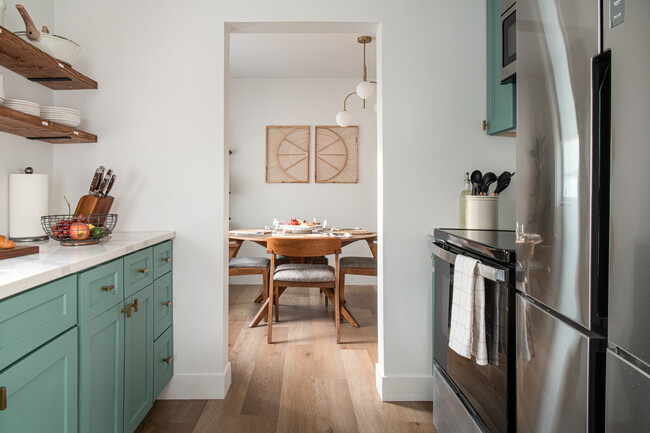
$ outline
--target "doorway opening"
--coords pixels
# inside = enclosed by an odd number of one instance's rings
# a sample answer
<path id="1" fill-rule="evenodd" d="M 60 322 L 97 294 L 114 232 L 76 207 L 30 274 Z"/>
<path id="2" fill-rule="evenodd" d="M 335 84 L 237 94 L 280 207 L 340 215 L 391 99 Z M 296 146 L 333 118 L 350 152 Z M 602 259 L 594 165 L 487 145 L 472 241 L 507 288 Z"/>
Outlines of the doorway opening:
<path id="1" fill-rule="evenodd" d="M 369 98 L 363 110 L 361 98 L 349 97 L 346 109 L 353 114 L 353 125 L 358 127 L 358 181 L 354 183 L 316 183 L 317 158 L 315 144 L 316 126 L 336 126 L 336 113 L 342 109 L 345 97 L 356 88 L 363 75 L 362 46 L 356 41 L 359 36 L 372 36 L 372 41 L 366 45 L 366 61 L 369 81 L 377 81 L 376 41 L 378 25 L 372 23 L 228 23 L 229 48 L 226 52 L 226 142 L 231 154 L 226 165 L 229 172 L 229 202 L 230 230 L 274 230 L 274 220 L 287 222 L 292 218 L 323 223 L 340 228 L 355 228 L 377 232 L 378 171 L 377 116 L 374 107 L 379 95 Z M 263 278 L 261 273 L 248 275 L 234 269 L 229 280 L 228 354 L 233 368 L 232 381 L 253 380 L 255 373 L 238 369 L 236 364 L 242 362 L 260 362 L 278 351 L 287 351 L 277 346 L 301 346 L 313 355 L 313 359 L 330 359 L 321 365 L 323 375 L 344 374 L 345 350 L 354 349 L 360 365 L 364 365 L 374 388 L 374 369 L 380 358 L 378 351 L 377 289 L 382 272 L 378 269 L 378 276 L 347 275 L 345 281 L 345 303 L 361 326 L 357 328 L 342 322 L 342 344 L 336 344 L 333 306 L 317 288 L 288 288 L 279 300 L 280 322 L 273 324 L 275 345 L 266 344 L 266 322 L 262 321 L 255 327 L 249 327 L 260 306 Z M 307 183 L 267 183 L 267 130 L 269 126 L 308 126 Z M 246 241 L 234 247 L 237 258 L 246 258 L 261 266 L 269 256 L 262 242 Z M 368 243 L 360 240 L 342 248 L 342 256 L 374 257 Z M 334 256 L 330 256 L 328 264 L 333 265 Z M 283 379 L 282 370 L 274 374 Z"/>

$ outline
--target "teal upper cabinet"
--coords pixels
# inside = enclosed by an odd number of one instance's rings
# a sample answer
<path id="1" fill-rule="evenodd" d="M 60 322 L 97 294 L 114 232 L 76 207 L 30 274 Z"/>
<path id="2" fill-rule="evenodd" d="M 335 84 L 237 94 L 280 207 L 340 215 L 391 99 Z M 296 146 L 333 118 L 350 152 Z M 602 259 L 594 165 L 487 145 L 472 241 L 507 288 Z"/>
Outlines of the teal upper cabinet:
<path id="1" fill-rule="evenodd" d="M 487 134 L 492 135 L 503 135 L 514 136 L 516 125 L 516 83 L 501 84 L 501 0 L 487 0 L 487 120 Z"/>

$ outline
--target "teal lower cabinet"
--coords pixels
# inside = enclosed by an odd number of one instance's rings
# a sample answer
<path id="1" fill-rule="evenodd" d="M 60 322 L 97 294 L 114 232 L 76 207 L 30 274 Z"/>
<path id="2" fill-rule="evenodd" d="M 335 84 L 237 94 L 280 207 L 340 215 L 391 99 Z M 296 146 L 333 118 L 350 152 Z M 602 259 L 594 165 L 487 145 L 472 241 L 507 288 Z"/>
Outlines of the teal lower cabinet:
<path id="1" fill-rule="evenodd" d="M 126 317 L 123 311 L 123 302 L 81 326 L 79 334 L 80 358 L 80 417 L 80 433 L 121 433 L 123 429 L 124 401 L 123 397 L 124 383 L 124 330 Z"/>
<path id="2" fill-rule="evenodd" d="M 171 379 L 173 374 L 173 328 L 171 325 L 154 343 L 154 367 L 153 371 L 154 375 L 154 398 L 158 397 L 164 388 Z"/>
<path id="3" fill-rule="evenodd" d="M 166 330 L 172 325 L 173 309 L 172 299 L 173 295 L 172 286 L 172 273 L 170 272 L 154 281 L 154 339 L 156 339 Z"/>
<path id="4" fill-rule="evenodd" d="M 173 375 L 173 354 L 171 240 L 161 243 L 25 291 L 0 301 L 0 433 L 133 433 Z M 154 251 L 159 263 L 155 279 L 153 269 Z"/>
<path id="5" fill-rule="evenodd" d="M 125 320 L 125 358 L 124 403 L 124 433 L 130 433 L 134 431 L 153 405 L 153 315 L 153 285 L 149 285 L 126 300 L 127 308 L 131 307 L 133 311 L 131 317 Z"/>
<path id="6" fill-rule="evenodd" d="M 6 407 L 0 401 L 0 432 L 23 433 L 77 433 L 78 384 L 77 379 L 78 368 L 77 335 L 77 328 L 75 327 L 41 347 L 0 373 L 0 394 L 6 394 Z"/>

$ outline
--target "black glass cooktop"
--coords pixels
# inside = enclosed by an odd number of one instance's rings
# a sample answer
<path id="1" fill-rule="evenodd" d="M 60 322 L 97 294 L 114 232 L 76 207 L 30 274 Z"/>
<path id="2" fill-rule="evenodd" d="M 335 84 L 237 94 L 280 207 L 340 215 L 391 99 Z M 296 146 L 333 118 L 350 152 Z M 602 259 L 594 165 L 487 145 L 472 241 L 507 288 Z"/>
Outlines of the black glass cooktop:
<path id="1" fill-rule="evenodd" d="M 501 261 L 508 263 L 515 263 L 516 252 L 515 237 L 515 230 L 474 230 L 464 229 L 442 228 L 434 230 L 434 235 L 436 239 L 448 244 L 464 249 Z"/>

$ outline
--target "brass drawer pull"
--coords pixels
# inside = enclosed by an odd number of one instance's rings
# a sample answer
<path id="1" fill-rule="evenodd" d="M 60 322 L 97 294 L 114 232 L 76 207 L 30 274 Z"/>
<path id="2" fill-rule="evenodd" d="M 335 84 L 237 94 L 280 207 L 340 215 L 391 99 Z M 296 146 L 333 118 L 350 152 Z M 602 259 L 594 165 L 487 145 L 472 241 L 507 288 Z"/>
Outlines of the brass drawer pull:
<path id="1" fill-rule="evenodd" d="M 148 268 L 145 268 L 141 269 L 137 269 L 137 272 L 140 273 L 145 273 L 149 272 L 149 269 Z"/>
<path id="2" fill-rule="evenodd" d="M 101 287 L 101 291 L 109 292 L 110 291 L 114 289 L 115 289 L 115 285 L 110 285 L 108 286 L 103 286 Z"/>
<path id="3" fill-rule="evenodd" d="M 7 392 L 6 387 L 2 386 L 4 387 L 0 387 L 0 411 L 4 411 L 7 407 Z"/>
<path id="4" fill-rule="evenodd" d="M 171 261 L 171 257 L 166 257 L 168 258 L 162 258 L 161 260 L 168 263 Z"/>
<path id="5" fill-rule="evenodd" d="M 139 305 L 138 300 L 136 297 L 133 304 L 129 304 L 133 306 L 134 312 L 138 312 L 138 307 Z"/>
<path id="6" fill-rule="evenodd" d="M 132 305 L 130 304 L 128 304 L 126 309 L 120 309 L 121 313 L 126 313 L 127 318 L 130 318 L 132 314 L 131 309 Z"/>
<path id="7" fill-rule="evenodd" d="M 172 302 L 171 299 L 170 301 L 164 302 L 162 302 L 162 306 L 163 305 L 168 307 L 171 306 Z"/>
<path id="8" fill-rule="evenodd" d="M 169 357 L 163 359 L 162 361 L 169 364 L 169 362 L 170 364 L 173 358 L 173 356 L 169 356 Z"/>

